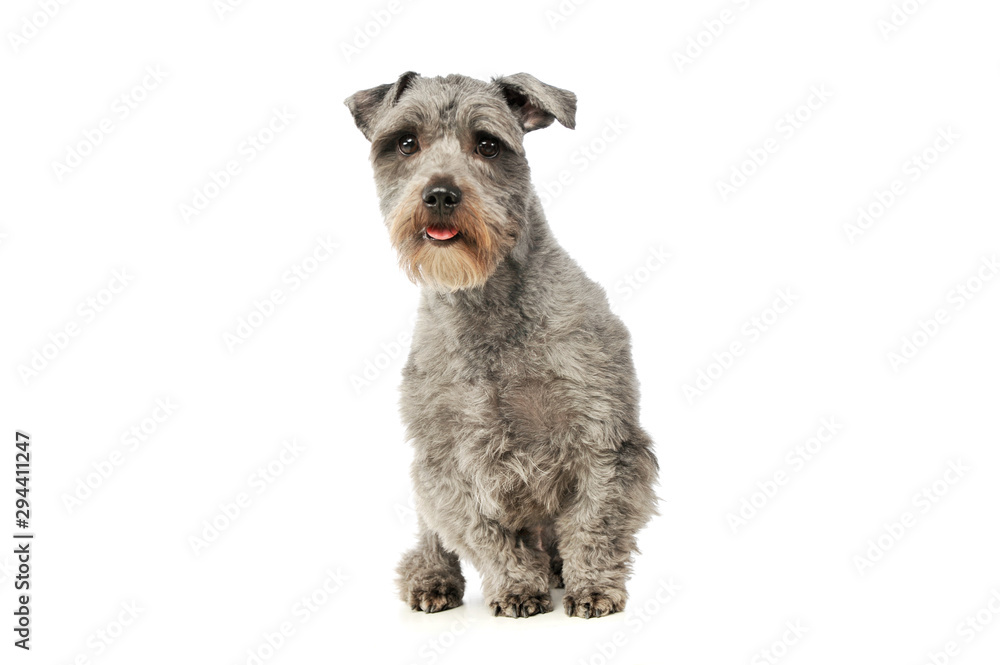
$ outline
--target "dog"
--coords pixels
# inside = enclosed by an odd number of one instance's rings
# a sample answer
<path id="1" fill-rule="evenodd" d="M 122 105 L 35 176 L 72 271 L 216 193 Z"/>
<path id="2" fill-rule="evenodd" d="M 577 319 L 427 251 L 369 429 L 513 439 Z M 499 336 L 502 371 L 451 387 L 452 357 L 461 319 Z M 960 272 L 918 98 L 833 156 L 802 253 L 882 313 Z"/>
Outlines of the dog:
<path id="1" fill-rule="evenodd" d="M 422 288 L 417 321 L 402 379 L 400 411 L 415 450 L 412 471 L 419 530 L 417 546 L 405 554 L 397 569 L 400 597 L 414 610 L 430 613 L 461 606 L 465 585 L 459 560 L 471 561 L 482 577 L 484 597 L 495 616 L 528 617 L 552 610 L 551 587 L 566 587 L 562 603 L 568 616 L 592 618 L 624 610 L 638 532 L 656 512 L 657 463 L 650 438 L 639 424 L 639 394 L 627 329 L 611 311 L 605 293 L 554 240 L 531 182 L 523 135 L 558 122 L 571 130 L 575 126 L 576 95 L 523 73 L 484 81 L 458 75 L 431 78 L 407 71 L 394 82 L 359 91 L 345 100 L 358 128 L 371 143 L 370 157 L 382 214 L 403 272 Z"/>

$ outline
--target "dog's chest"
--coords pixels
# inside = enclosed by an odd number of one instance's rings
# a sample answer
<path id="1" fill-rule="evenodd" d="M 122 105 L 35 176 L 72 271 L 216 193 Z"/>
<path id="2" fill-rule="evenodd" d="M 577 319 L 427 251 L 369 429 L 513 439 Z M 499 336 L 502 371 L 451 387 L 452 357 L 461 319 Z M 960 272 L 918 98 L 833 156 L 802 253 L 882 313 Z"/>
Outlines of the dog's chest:
<path id="1" fill-rule="evenodd" d="M 452 476 L 457 484 L 476 494 L 476 501 L 485 512 L 516 527 L 549 517 L 558 511 L 575 484 L 582 413 L 572 385 L 545 366 L 543 358 L 521 350 L 498 351 L 466 356 L 435 354 L 411 360 L 404 375 L 404 413 L 415 436 L 418 464 L 435 464 L 438 473 Z"/>
<path id="2" fill-rule="evenodd" d="M 473 480 L 478 490 L 491 500 L 499 518 L 518 528 L 550 517 L 557 512 L 574 485 L 575 456 L 578 451 L 572 436 L 572 405 L 560 402 L 558 387 L 548 382 L 526 378 L 518 380 L 508 379 L 501 384 L 487 381 L 481 388 L 486 394 L 483 404 L 489 405 L 477 420 L 481 423 L 482 437 L 461 437 L 455 441 L 456 457 L 462 470 Z"/>

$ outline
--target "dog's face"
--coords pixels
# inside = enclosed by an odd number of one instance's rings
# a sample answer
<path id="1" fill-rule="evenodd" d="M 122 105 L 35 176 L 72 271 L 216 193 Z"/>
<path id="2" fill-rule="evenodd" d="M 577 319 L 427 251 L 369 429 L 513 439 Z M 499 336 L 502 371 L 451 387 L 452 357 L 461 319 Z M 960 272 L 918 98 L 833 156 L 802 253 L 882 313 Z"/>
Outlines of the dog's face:
<path id="1" fill-rule="evenodd" d="M 482 286 L 515 245 L 526 227 L 528 202 L 533 193 L 522 141 L 524 133 L 550 125 L 555 120 L 572 129 L 574 125 L 576 99 L 572 93 L 545 84 L 525 73 L 486 82 L 458 75 L 427 79 L 409 71 L 393 83 L 358 92 L 345 101 L 359 128 L 372 143 L 371 157 L 381 209 L 402 268 L 412 281 L 451 291 Z"/>

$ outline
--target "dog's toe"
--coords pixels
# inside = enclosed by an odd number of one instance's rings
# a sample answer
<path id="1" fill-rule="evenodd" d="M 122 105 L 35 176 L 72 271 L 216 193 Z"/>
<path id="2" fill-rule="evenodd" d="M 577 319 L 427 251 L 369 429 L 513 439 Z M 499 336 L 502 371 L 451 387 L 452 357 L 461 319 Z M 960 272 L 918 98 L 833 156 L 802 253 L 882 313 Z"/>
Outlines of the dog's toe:
<path id="1" fill-rule="evenodd" d="M 609 593 L 594 591 L 579 593 L 567 592 L 562 600 L 566 614 L 572 617 L 588 618 L 597 618 L 623 610 L 625 605 L 625 597 L 623 592 L 614 590 Z"/>
<path id="2" fill-rule="evenodd" d="M 548 612 L 552 610 L 551 598 L 546 594 L 533 595 L 529 594 L 512 594 L 490 602 L 490 606 L 495 616 L 504 616 L 513 618 L 522 617 L 527 617 Z"/>
<path id="3" fill-rule="evenodd" d="M 428 589 L 409 589 L 409 606 L 415 611 L 422 611 L 426 613 L 434 613 L 454 608 L 462 605 L 462 594 L 456 589 L 446 585 L 443 585 Z"/>

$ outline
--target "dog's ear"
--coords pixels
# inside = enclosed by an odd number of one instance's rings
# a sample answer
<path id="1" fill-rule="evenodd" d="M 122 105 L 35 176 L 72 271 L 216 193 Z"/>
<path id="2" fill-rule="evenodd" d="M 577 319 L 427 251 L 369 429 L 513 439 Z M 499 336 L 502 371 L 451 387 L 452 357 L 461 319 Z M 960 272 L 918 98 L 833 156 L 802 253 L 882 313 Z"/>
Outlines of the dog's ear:
<path id="1" fill-rule="evenodd" d="M 495 78 L 494 82 L 499 85 L 508 104 L 519 119 L 524 131 L 528 132 L 549 126 L 556 120 L 569 129 L 575 128 L 576 96 L 572 92 L 546 84 L 526 72 L 513 75 Z"/>
<path id="2" fill-rule="evenodd" d="M 359 91 L 347 98 L 344 102 L 352 114 L 356 124 L 363 134 L 371 141 L 371 133 L 378 116 L 385 110 L 395 105 L 414 79 L 418 78 L 420 74 L 410 71 L 401 75 L 395 83 L 379 85 L 373 88 Z"/>

